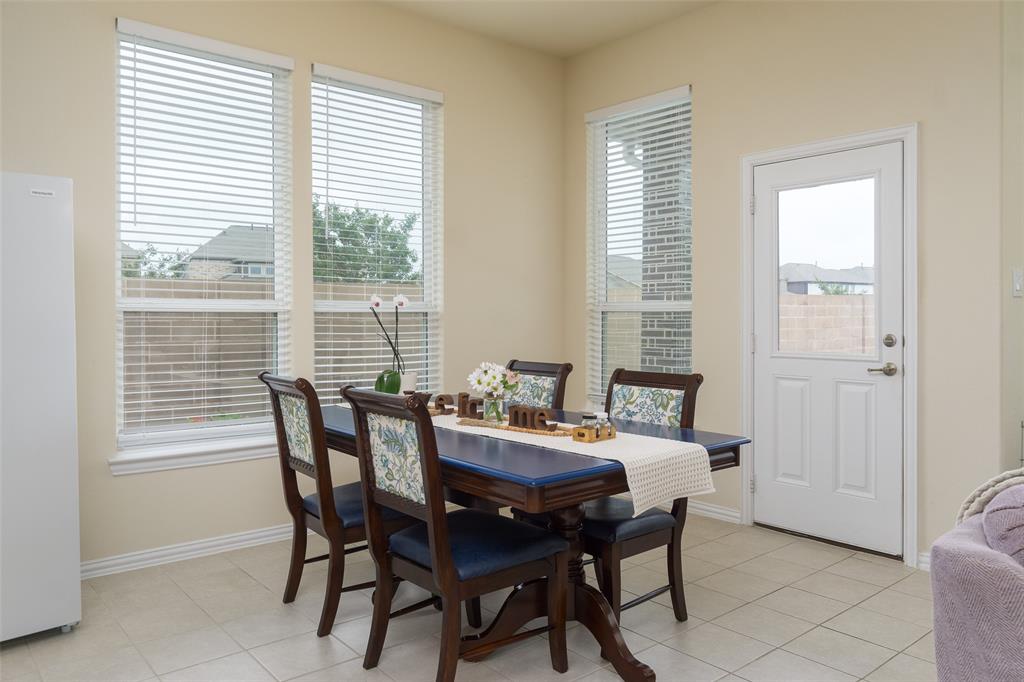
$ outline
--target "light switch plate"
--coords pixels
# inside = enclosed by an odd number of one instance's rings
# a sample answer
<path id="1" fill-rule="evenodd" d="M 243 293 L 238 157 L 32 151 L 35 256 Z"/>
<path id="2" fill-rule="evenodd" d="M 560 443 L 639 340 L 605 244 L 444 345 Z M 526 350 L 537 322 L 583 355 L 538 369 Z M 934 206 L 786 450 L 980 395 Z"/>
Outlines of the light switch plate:
<path id="1" fill-rule="evenodd" d="M 1024 297 L 1024 268 L 1020 267 L 1014 267 L 1012 270 L 1012 297 Z"/>

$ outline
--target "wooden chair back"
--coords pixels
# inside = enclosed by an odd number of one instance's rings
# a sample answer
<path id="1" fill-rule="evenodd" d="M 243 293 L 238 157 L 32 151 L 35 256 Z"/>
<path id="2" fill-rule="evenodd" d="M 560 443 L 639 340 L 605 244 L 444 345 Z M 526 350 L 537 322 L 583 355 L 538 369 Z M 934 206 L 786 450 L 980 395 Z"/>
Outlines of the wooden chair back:
<path id="1" fill-rule="evenodd" d="M 554 363 L 527 361 L 513 359 L 507 363 L 506 368 L 518 372 L 522 375 L 528 375 L 542 377 L 551 377 L 554 381 L 554 387 L 551 405 L 532 405 L 536 407 L 550 407 L 554 409 L 563 409 L 565 392 L 568 375 L 573 371 L 573 365 L 569 363 Z"/>
<path id="2" fill-rule="evenodd" d="M 343 398 L 352 406 L 355 421 L 357 453 L 363 489 L 367 536 L 371 553 L 379 565 L 387 565 L 388 542 L 381 513 L 381 507 L 389 508 L 426 522 L 434 580 L 440 589 L 454 589 L 456 579 L 449 542 L 446 510 L 440 466 L 433 424 L 426 406 L 418 395 L 398 396 L 347 386 L 342 389 Z"/>
<path id="3" fill-rule="evenodd" d="M 700 373 L 685 374 L 661 373 L 629 370 L 622 368 L 615 369 L 610 378 L 607 391 L 605 405 L 605 412 L 612 413 L 613 394 L 616 386 L 620 385 L 677 391 L 683 391 L 683 398 L 678 416 L 680 428 L 693 428 L 694 422 L 697 393 L 704 379 Z"/>
<path id="4" fill-rule="evenodd" d="M 267 387 L 270 395 L 276 433 L 284 493 L 289 510 L 293 511 L 302 509 L 302 496 L 298 488 L 296 472 L 314 478 L 320 507 L 320 519 L 325 529 L 342 528 L 334 505 L 333 486 L 326 437 L 318 394 L 307 379 L 277 376 L 265 371 L 258 376 Z"/>

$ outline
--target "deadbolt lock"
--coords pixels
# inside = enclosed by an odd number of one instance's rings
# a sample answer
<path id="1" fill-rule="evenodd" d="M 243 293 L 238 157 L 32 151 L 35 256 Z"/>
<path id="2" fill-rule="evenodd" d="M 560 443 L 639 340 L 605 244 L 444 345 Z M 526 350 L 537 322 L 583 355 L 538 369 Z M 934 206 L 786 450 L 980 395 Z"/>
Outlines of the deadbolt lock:
<path id="1" fill-rule="evenodd" d="M 897 337 L 893 334 L 889 333 L 884 336 L 882 340 L 883 345 L 890 348 L 896 346 L 897 342 Z"/>

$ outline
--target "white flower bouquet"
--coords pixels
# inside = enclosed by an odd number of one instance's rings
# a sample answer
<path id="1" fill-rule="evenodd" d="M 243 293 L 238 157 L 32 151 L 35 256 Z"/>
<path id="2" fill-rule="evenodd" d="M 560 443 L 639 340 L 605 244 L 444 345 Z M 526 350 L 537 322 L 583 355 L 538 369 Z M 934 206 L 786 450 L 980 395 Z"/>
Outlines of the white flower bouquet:
<path id="1" fill-rule="evenodd" d="M 511 396 L 515 391 L 520 381 L 520 373 L 507 369 L 498 363 L 484 362 L 467 377 L 471 391 L 483 394 L 484 398 L 483 411 L 485 420 L 498 422 L 503 421 L 503 400 Z"/>

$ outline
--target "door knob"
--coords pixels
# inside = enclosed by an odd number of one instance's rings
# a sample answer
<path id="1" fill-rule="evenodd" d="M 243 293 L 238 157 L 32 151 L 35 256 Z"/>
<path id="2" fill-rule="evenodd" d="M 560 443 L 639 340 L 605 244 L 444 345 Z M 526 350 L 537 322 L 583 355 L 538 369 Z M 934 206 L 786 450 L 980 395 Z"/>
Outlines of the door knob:
<path id="1" fill-rule="evenodd" d="M 887 362 L 882 367 L 874 368 L 868 368 L 867 373 L 881 373 L 887 376 L 894 376 L 898 371 L 897 366 L 891 362 Z"/>

